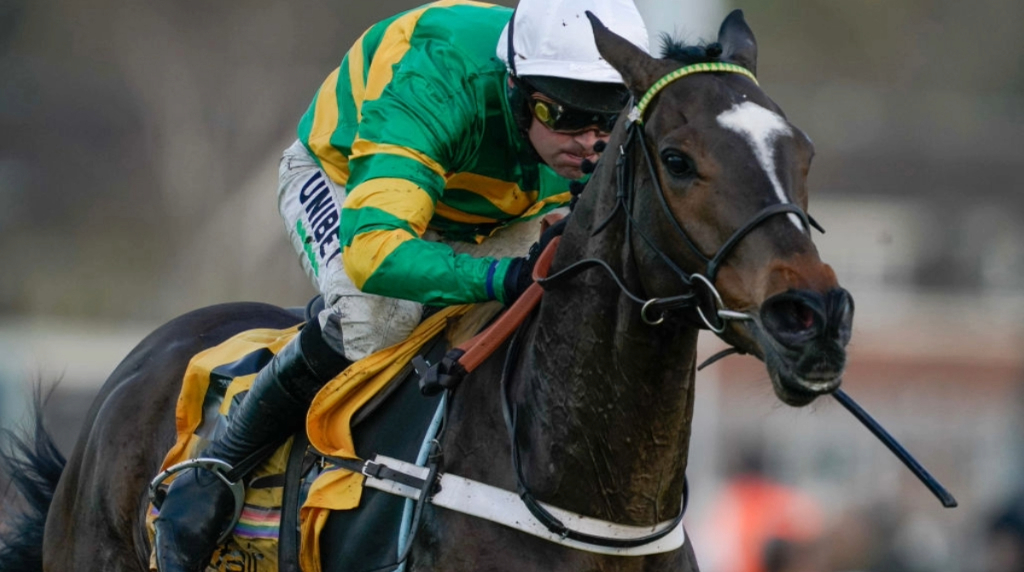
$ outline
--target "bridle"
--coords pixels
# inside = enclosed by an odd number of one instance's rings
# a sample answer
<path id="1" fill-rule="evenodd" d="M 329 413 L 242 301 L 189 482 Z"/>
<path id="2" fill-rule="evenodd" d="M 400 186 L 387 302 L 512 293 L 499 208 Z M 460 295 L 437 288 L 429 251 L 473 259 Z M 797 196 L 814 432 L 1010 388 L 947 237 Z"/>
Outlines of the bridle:
<path id="1" fill-rule="evenodd" d="M 644 114 L 651 102 L 666 86 L 683 77 L 698 73 L 734 73 L 742 75 L 757 84 L 755 76 L 747 69 L 735 64 L 720 62 L 710 62 L 685 66 L 666 75 L 653 84 L 628 114 L 625 141 L 619 145 L 616 161 L 616 204 L 613 210 L 592 232 L 592 237 L 603 231 L 620 211 L 626 218 L 626 240 L 630 241 L 631 232 L 636 232 L 651 249 L 683 283 L 685 293 L 664 297 L 644 297 L 630 291 L 606 262 L 595 258 L 581 260 L 539 282 L 547 288 L 588 268 L 598 265 L 610 273 L 623 294 L 641 305 L 641 318 L 646 324 L 657 325 L 664 321 L 666 313 L 672 310 L 692 308 L 706 328 L 719 335 L 725 331 L 728 321 L 745 321 L 754 319 L 749 314 L 727 309 L 715 285 L 719 269 L 741 240 L 764 221 L 779 214 L 792 214 L 798 216 L 807 231 L 812 227 L 825 232 L 800 206 L 793 203 L 780 203 L 771 205 L 763 209 L 734 231 L 713 256 L 707 257 L 691 238 L 671 211 L 648 145 L 644 125 Z M 674 232 L 700 260 L 704 268 L 703 272 L 688 273 L 680 268 L 637 223 L 632 209 L 636 194 L 635 182 L 632 176 L 634 167 L 631 151 L 635 144 L 640 148 L 665 217 L 670 221 Z"/>

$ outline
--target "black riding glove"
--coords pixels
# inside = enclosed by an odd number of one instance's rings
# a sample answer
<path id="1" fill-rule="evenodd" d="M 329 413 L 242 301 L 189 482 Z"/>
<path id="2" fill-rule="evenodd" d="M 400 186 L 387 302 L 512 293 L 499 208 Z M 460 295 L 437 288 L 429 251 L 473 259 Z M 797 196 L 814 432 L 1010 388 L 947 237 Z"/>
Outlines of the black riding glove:
<path id="1" fill-rule="evenodd" d="M 505 276 L 503 284 L 504 292 L 504 302 L 506 306 L 511 306 L 533 282 L 533 270 L 537 260 L 553 238 L 562 234 L 568 221 L 568 217 L 564 217 L 550 226 L 543 232 L 539 241 L 534 243 L 525 257 L 517 257 L 512 259 Z"/>

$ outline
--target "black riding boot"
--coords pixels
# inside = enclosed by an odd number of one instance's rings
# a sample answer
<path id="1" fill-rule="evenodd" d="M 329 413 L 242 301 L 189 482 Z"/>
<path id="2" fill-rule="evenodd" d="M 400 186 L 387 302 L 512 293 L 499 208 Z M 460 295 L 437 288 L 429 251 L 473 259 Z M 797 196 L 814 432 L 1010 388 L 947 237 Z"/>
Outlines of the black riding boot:
<path id="1" fill-rule="evenodd" d="M 324 342 L 318 322 L 314 319 L 260 371 L 243 401 L 231 414 L 226 433 L 202 452 L 201 457 L 220 459 L 233 467 L 267 445 L 275 442 L 282 443 L 303 426 L 308 407 L 319 388 L 351 364 Z M 207 470 L 193 468 L 181 472 L 170 486 L 155 523 L 157 564 L 159 572 L 202 572 L 210 561 L 220 536 L 229 523 L 234 507 L 233 494 L 219 477 Z"/>

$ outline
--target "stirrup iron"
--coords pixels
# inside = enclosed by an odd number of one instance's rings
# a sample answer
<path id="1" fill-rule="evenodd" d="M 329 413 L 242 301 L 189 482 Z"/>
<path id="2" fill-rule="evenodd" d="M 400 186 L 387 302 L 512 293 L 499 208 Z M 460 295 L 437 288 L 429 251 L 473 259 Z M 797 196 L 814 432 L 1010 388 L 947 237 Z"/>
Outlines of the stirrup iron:
<path id="1" fill-rule="evenodd" d="M 201 457 L 173 465 L 156 476 L 149 484 L 149 499 L 155 506 L 162 505 L 163 498 L 166 493 L 159 488 L 168 478 L 177 473 L 190 468 L 198 468 L 207 470 L 217 476 L 232 492 L 234 499 L 234 511 L 232 519 L 219 538 L 216 544 L 221 545 L 227 541 L 240 519 L 244 504 L 245 488 L 241 481 L 231 481 L 227 475 L 234 469 L 231 465 L 219 459 Z"/>

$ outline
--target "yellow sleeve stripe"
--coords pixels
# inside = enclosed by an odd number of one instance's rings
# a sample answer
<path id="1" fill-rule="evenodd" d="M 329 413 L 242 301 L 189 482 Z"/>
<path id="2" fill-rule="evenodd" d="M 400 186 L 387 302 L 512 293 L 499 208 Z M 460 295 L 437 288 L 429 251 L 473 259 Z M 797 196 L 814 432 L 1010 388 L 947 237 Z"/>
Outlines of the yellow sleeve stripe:
<path id="1" fill-rule="evenodd" d="M 399 156 L 413 160 L 425 166 L 437 175 L 443 178 L 447 172 L 436 160 L 421 152 L 410 148 L 392 144 L 377 143 L 362 139 L 357 136 L 352 145 L 350 160 L 354 160 L 360 157 L 376 154 L 387 154 Z"/>
<path id="2" fill-rule="evenodd" d="M 495 8 L 499 9 L 503 8 L 492 3 L 469 0 L 440 0 L 428 5 L 432 8 L 439 8 L 455 6 L 471 6 L 494 9 Z"/>
<path id="3" fill-rule="evenodd" d="M 346 56 L 348 63 L 348 72 L 351 92 L 356 108 L 357 120 L 361 121 L 361 108 L 365 95 L 365 83 L 364 76 L 365 58 L 363 44 L 366 34 L 365 32 L 355 43 Z"/>
<path id="4" fill-rule="evenodd" d="M 339 152 L 335 152 L 326 157 L 320 154 L 317 154 L 321 161 L 321 166 L 331 180 L 340 185 L 344 186 L 349 178 L 350 172 L 348 168 L 348 160 Z"/>
<path id="5" fill-rule="evenodd" d="M 427 192 L 408 180 L 395 178 L 379 178 L 369 180 L 356 186 L 347 196 L 344 203 L 344 210 L 357 210 L 366 207 L 377 209 L 408 223 L 418 236 L 422 236 L 426 230 L 434 211 L 433 201 Z"/>
<path id="6" fill-rule="evenodd" d="M 378 50 L 374 53 L 373 60 L 370 65 L 365 91 L 365 97 L 357 99 L 358 103 L 365 100 L 374 100 L 380 97 L 384 89 L 393 77 L 393 66 L 401 61 L 410 48 L 410 40 L 420 19 L 426 10 L 433 8 L 442 8 L 459 5 L 469 5 L 492 8 L 495 6 L 479 2 L 467 2 L 463 0 L 442 0 L 411 11 L 402 16 L 389 25 L 382 38 Z"/>
<path id="7" fill-rule="evenodd" d="M 494 224 L 498 221 L 494 218 L 467 213 L 449 206 L 439 201 L 435 208 L 436 214 L 449 220 L 458 223 L 478 225 L 476 224 Z"/>
<path id="8" fill-rule="evenodd" d="M 365 99 L 372 100 L 379 98 L 387 84 L 393 79 L 393 66 L 401 60 L 410 48 L 410 39 L 419 20 L 428 7 L 423 8 L 412 11 L 395 20 L 386 30 L 370 65 L 365 92 Z"/>
<path id="9" fill-rule="evenodd" d="M 359 234 L 355 236 L 351 245 L 344 248 L 342 255 L 343 267 L 357 288 L 361 290 L 366 282 L 391 253 L 395 251 L 400 245 L 414 238 L 406 231 L 401 229 L 371 231 Z"/>
<path id="10" fill-rule="evenodd" d="M 446 189 L 460 189 L 468 191 L 485 198 L 499 210 L 511 216 L 518 216 L 535 203 L 538 191 L 523 191 L 516 183 L 468 172 L 459 172 L 448 178 L 446 184 Z"/>
<path id="11" fill-rule="evenodd" d="M 572 194 L 567 191 L 559 194 L 550 196 L 538 202 L 520 216 L 523 218 L 527 218 L 535 215 L 541 212 L 552 204 L 568 204 L 571 200 Z"/>
<path id="12" fill-rule="evenodd" d="M 337 127 L 339 116 L 338 102 L 336 95 L 337 84 L 340 71 L 340 67 L 332 72 L 325 80 L 321 86 L 316 99 L 314 117 L 308 141 L 309 146 L 314 155 L 319 158 L 322 166 L 332 180 L 343 185 L 348 180 L 348 159 L 336 148 L 331 145 L 331 137 Z"/>

